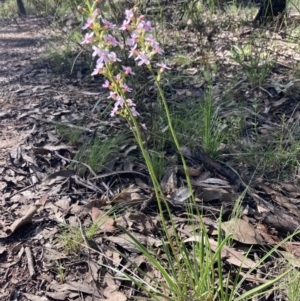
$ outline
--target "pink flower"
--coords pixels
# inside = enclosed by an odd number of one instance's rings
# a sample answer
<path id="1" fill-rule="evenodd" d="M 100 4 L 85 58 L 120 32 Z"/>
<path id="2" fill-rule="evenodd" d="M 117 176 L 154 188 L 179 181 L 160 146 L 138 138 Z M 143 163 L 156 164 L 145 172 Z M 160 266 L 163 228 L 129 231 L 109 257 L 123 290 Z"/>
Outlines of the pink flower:
<path id="1" fill-rule="evenodd" d="M 131 99 L 126 99 L 126 104 L 127 102 L 128 106 L 131 106 L 129 107 L 135 106 L 135 105 Z"/>
<path id="2" fill-rule="evenodd" d="M 108 88 L 111 88 L 111 86 L 108 80 L 105 80 L 105 82 L 102 86 L 102 87 L 110 89 Z"/>
<path id="3" fill-rule="evenodd" d="M 125 84 L 123 84 L 122 87 L 125 93 L 126 92 L 131 92 L 132 90 L 133 89 L 129 87 Z"/>
<path id="4" fill-rule="evenodd" d="M 135 75 L 135 73 L 133 72 L 131 67 L 127 67 L 123 66 L 122 67 L 125 72 L 125 75 L 132 74 L 130 75 Z"/>
<path id="5" fill-rule="evenodd" d="M 104 41 L 109 45 L 113 46 L 117 46 L 119 44 L 117 40 L 111 35 L 105 35 L 104 37 Z"/>
<path id="6" fill-rule="evenodd" d="M 100 15 L 100 11 L 101 12 L 99 8 L 96 8 L 92 14 L 94 18 L 95 18 Z"/>
<path id="7" fill-rule="evenodd" d="M 128 10 L 126 8 L 125 13 L 126 19 L 131 20 L 133 19 L 134 15 L 134 13 L 132 9 Z"/>
<path id="8" fill-rule="evenodd" d="M 148 65 L 149 63 L 150 65 L 150 59 L 149 54 L 147 54 L 143 52 L 141 52 L 135 59 L 135 60 L 139 60 L 138 65 L 140 66 L 144 64 Z"/>
<path id="9" fill-rule="evenodd" d="M 120 30 L 128 30 L 130 27 L 129 23 L 130 25 L 130 20 L 124 20 L 122 26 L 121 25 Z"/>
<path id="10" fill-rule="evenodd" d="M 122 60 L 118 59 L 115 52 L 110 52 L 108 55 L 109 60 L 112 62 L 120 61 Z"/>
<path id="11" fill-rule="evenodd" d="M 103 64 L 97 64 L 95 69 L 93 71 L 91 75 L 93 76 L 94 75 L 101 74 L 103 71 Z"/>
<path id="12" fill-rule="evenodd" d="M 120 73 L 115 76 L 114 77 L 115 81 L 118 83 L 120 83 L 121 79 L 122 78 Z"/>
<path id="13" fill-rule="evenodd" d="M 110 114 L 111 117 L 113 117 L 119 113 L 118 109 L 119 108 L 115 106 L 112 110 Z"/>
<path id="14" fill-rule="evenodd" d="M 109 55 L 109 51 L 107 50 L 101 50 L 99 54 L 98 53 L 99 59 L 98 58 L 97 63 L 105 63 L 110 61 Z"/>
<path id="15" fill-rule="evenodd" d="M 154 53 L 163 54 L 164 53 L 163 49 L 158 46 L 153 49 Z"/>
<path id="16" fill-rule="evenodd" d="M 81 28 L 84 30 L 88 28 L 93 28 L 93 25 L 94 19 L 90 18 L 88 18 L 86 24 Z"/>
<path id="17" fill-rule="evenodd" d="M 117 95 L 115 92 L 112 91 L 111 90 L 108 98 L 116 99 Z"/>
<path id="18" fill-rule="evenodd" d="M 137 35 L 134 31 L 131 35 L 131 37 L 126 39 L 126 45 L 131 46 L 135 45 L 136 42 L 138 37 L 138 33 Z"/>
<path id="19" fill-rule="evenodd" d="M 116 25 L 110 22 L 105 19 L 102 18 L 102 22 L 103 22 L 105 28 L 108 29 L 112 29 L 116 27 Z"/>
<path id="20" fill-rule="evenodd" d="M 93 38 L 94 32 L 90 32 L 92 33 L 86 33 L 82 42 L 80 43 L 83 44 L 89 44 L 93 42 Z"/>
<path id="21" fill-rule="evenodd" d="M 123 97 L 122 97 L 118 95 L 116 98 L 115 108 L 116 107 L 120 107 L 118 106 L 122 107 L 124 103 L 124 101 Z"/>
<path id="22" fill-rule="evenodd" d="M 92 47 L 92 48 L 94 51 L 92 54 L 93 57 L 97 55 L 98 56 L 102 55 L 101 54 L 101 49 L 97 48 L 99 47 L 93 46 Z"/>
<path id="23" fill-rule="evenodd" d="M 162 64 L 158 63 L 156 64 L 159 68 L 160 66 L 160 71 L 161 73 L 164 72 L 165 69 L 171 70 L 169 69 L 172 69 L 165 64 L 163 62 Z"/>
<path id="24" fill-rule="evenodd" d="M 129 57 L 130 58 L 132 56 L 137 54 L 138 52 L 138 50 L 136 50 L 137 46 L 137 44 L 136 44 L 130 49 L 129 54 L 128 58 Z"/>
<path id="25" fill-rule="evenodd" d="M 148 32 L 153 30 L 152 25 L 151 27 L 151 23 L 152 22 L 148 21 L 141 20 L 137 26 L 137 28 L 143 31 Z"/>
<path id="26" fill-rule="evenodd" d="M 135 107 L 131 107 L 131 111 L 134 117 L 139 116 L 137 115 L 141 115 L 137 112 Z"/>
<path id="27" fill-rule="evenodd" d="M 145 40 L 150 46 L 155 47 L 159 46 L 159 43 L 152 37 L 154 36 L 150 34 L 146 36 L 145 39 Z"/>

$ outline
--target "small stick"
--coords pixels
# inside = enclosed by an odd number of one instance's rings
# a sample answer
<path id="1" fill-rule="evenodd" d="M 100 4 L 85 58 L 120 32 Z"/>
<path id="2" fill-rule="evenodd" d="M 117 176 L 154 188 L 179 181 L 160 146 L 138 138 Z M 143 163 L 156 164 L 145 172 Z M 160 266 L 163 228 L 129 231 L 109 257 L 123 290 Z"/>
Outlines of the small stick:
<path id="1" fill-rule="evenodd" d="M 32 255 L 31 250 L 29 247 L 25 247 L 25 251 L 27 259 L 28 264 L 28 268 L 30 276 L 34 276 L 35 275 L 34 264 Z"/>

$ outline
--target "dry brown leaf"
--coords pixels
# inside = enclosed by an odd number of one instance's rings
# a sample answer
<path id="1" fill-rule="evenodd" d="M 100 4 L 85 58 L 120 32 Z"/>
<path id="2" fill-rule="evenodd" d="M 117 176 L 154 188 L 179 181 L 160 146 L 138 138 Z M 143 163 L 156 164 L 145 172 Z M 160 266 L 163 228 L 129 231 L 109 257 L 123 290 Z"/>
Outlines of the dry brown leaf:
<path id="1" fill-rule="evenodd" d="M 129 187 L 125 189 L 120 193 L 113 198 L 113 203 L 118 203 L 136 201 L 141 201 L 146 199 L 146 197 L 141 193 L 140 188 L 133 186 L 135 185 L 130 185 Z"/>
<path id="2" fill-rule="evenodd" d="M 177 179 L 176 175 L 177 171 L 177 168 L 169 168 L 171 169 L 167 169 L 164 174 L 160 184 L 164 192 L 167 194 L 173 193 L 177 188 Z"/>
<path id="3" fill-rule="evenodd" d="M 91 218 L 92 216 L 92 221 L 95 222 L 96 222 L 100 215 L 103 214 L 103 211 L 96 207 L 92 207 Z"/>
<path id="4" fill-rule="evenodd" d="M 67 292 L 46 292 L 46 296 L 48 296 L 52 299 L 57 300 L 63 300 L 61 301 L 67 300 L 68 294 Z"/>
<path id="5" fill-rule="evenodd" d="M 144 234 L 148 234 L 153 232 L 156 228 L 151 217 L 148 216 L 141 212 L 128 212 L 130 213 L 126 213 L 124 217 L 122 218 L 126 221 L 129 228 L 130 229 L 138 230 Z"/>
<path id="6" fill-rule="evenodd" d="M 221 258 L 225 259 L 228 263 L 232 264 L 238 267 L 241 267 L 247 269 L 253 268 L 255 266 L 255 262 L 250 259 L 245 257 L 242 253 L 237 251 L 233 248 L 227 246 L 223 246 L 221 253 Z M 210 247 L 213 252 L 216 252 L 218 249 L 218 243 L 212 239 L 209 239 Z M 200 236 L 193 236 L 183 241 L 188 242 L 193 241 L 202 242 L 202 240 Z"/>
<path id="7" fill-rule="evenodd" d="M 176 203 L 183 204 L 187 199 L 191 197 L 192 193 L 188 187 L 182 187 L 178 189 L 171 195 L 171 197 L 174 203 Z"/>
<path id="8" fill-rule="evenodd" d="M 227 235 L 232 235 L 232 239 L 233 239 L 242 243 L 247 244 L 264 244 L 265 242 L 260 234 L 255 229 L 252 225 L 245 221 L 241 219 L 233 219 L 226 222 L 223 222 L 221 226 Z"/>
<path id="9" fill-rule="evenodd" d="M 43 296 L 39 296 L 27 293 L 22 293 L 22 295 L 23 295 L 30 301 L 49 301 L 49 299 L 47 297 Z"/>
<path id="10" fill-rule="evenodd" d="M 237 196 L 233 193 L 230 193 L 224 189 L 213 187 L 211 188 L 204 188 L 200 190 L 197 190 L 196 194 L 196 198 L 197 197 L 203 200 L 203 202 L 209 202 L 219 200 L 225 202 L 231 203 L 235 201 Z"/>
<path id="11" fill-rule="evenodd" d="M 126 301 L 127 299 L 127 298 L 122 292 L 116 291 L 114 292 L 112 292 L 109 296 L 108 295 L 106 300 L 111 301 Z"/>

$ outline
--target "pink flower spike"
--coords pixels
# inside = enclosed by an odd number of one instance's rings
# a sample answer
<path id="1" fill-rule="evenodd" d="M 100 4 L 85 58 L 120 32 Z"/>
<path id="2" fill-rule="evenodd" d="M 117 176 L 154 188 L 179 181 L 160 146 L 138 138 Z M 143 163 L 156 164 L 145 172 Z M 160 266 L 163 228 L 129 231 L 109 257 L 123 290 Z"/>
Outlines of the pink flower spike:
<path id="1" fill-rule="evenodd" d="M 123 66 L 122 67 L 125 73 L 125 75 L 132 74 L 130 75 L 135 75 L 135 73 L 133 72 L 131 67 L 127 67 Z"/>
<path id="2" fill-rule="evenodd" d="M 131 20 L 133 19 L 134 15 L 134 13 L 132 9 L 128 10 L 126 8 L 125 13 L 126 19 Z"/>
<path id="3" fill-rule="evenodd" d="M 149 55 L 143 52 L 141 52 L 135 59 L 135 60 L 139 60 L 138 65 L 140 66 L 144 64 L 146 64 L 146 65 L 150 64 L 150 60 Z"/>
<path id="4" fill-rule="evenodd" d="M 130 24 L 130 20 L 124 20 L 122 26 L 121 25 L 120 30 L 126 30 L 130 29 L 130 25 L 128 24 Z"/>
<path id="5" fill-rule="evenodd" d="M 84 30 L 88 28 L 93 28 L 93 24 L 94 20 L 92 18 L 88 18 L 86 24 L 81 28 Z"/>
<path id="6" fill-rule="evenodd" d="M 120 61 L 122 60 L 118 59 L 115 52 L 110 52 L 108 55 L 109 60 L 112 62 Z"/>
<path id="7" fill-rule="evenodd" d="M 106 29 L 112 29 L 116 27 L 116 25 L 110 22 L 105 19 L 102 18 L 102 20 L 103 24 Z"/>
<path id="8" fill-rule="evenodd" d="M 111 35 L 105 35 L 104 38 L 104 40 L 108 45 L 115 46 L 119 45 L 118 41 Z"/>
<path id="9" fill-rule="evenodd" d="M 104 84 L 103 83 L 102 87 L 110 89 L 108 88 L 111 88 L 111 86 L 108 80 L 106 80 Z"/>
<path id="10" fill-rule="evenodd" d="M 125 93 L 126 92 L 132 92 L 132 88 L 129 87 L 125 84 L 123 84 L 122 87 Z"/>
<path id="11" fill-rule="evenodd" d="M 86 33 L 82 42 L 80 43 L 83 44 L 89 44 L 93 42 L 93 38 L 94 32 L 90 32 L 92 33 Z"/>

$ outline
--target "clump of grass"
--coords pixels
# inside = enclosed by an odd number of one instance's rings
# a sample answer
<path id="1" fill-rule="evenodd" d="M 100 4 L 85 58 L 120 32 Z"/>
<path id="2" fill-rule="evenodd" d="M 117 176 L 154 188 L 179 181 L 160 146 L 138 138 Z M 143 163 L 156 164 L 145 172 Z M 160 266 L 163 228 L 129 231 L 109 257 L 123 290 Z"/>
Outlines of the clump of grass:
<path id="1" fill-rule="evenodd" d="M 99 139 L 96 134 L 92 141 L 86 142 L 81 146 L 76 155 L 74 159 L 90 166 L 95 172 L 99 172 L 104 168 L 105 164 L 111 160 L 116 158 L 120 153 L 120 146 L 126 146 L 132 139 L 127 130 L 116 134 L 112 136 L 105 139 Z M 79 167 L 79 173 L 84 171 L 80 169 L 83 166 Z M 71 164 L 70 168 L 74 168 L 73 164 Z"/>
<path id="2" fill-rule="evenodd" d="M 265 81 L 271 70 L 273 63 L 270 58 L 269 54 L 264 52 L 264 47 L 259 48 L 254 46 L 250 42 L 249 44 L 240 47 L 236 45 L 232 48 L 231 58 L 239 64 L 242 68 L 246 75 L 249 82 L 252 87 L 256 87 L 258 85 L 262 85 Z"/>
<path id="3" fill-rule="evenodd" d="M 56 128 L 57 131 L 62 138 L 65 139 L 70 143 L 75 146 L 79 143 L 81 138 L 82 138 L 83 131 L 81 130 L 80 129 L 67 127 L 63 125 L 58 125 Z"/>

